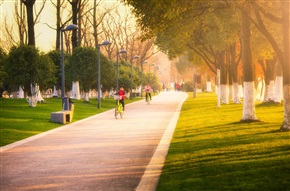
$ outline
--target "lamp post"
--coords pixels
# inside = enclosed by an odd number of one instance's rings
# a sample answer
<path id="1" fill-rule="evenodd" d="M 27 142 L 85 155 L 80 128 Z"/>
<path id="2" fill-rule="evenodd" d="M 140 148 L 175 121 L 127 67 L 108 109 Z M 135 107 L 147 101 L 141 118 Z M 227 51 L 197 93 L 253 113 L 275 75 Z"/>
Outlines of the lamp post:
<path id="1" fill-rule="evenodd" d="M 150 68 L 151 66 L 155 66 L 155 64 L 150 64 L 149 67 L 148 82 L 149 86 L 150 84 Z"/>
<path id="2" fill-rule="evenodd" d="M 116 65 L 116 91 L 118 91 L 119 87 L 119 80 L 118 67 L 119 69 L 118 60 L 119 54 L 122 54 L 127 53 L 126 50 L 119 50 L 121 51 L 117 52 L 117 56 L 116 61 L 117 62 Z"/>
<path id="3" fill-rule="evenodd" d="M 63 41 L 63 34 L 65 31 L 69 31 L 78 29 L 78 27 L 76 25 L 72 24 L 70 25 L 69 25 L 65 28 L 60 30 L 61 42 L 61 59 L 60 63 L 61 67 L 61 89 L 62 105 L 62 109 L 64 110 L 68 110 L 69 106 L 68 104 L 68 100 L 65 96 L 65 79 L 64 62 L 64 58 Z"/>
<path id="4" fill-rule="evenodd" d="M 142 89 L 143 75 L 142 64 L 145 64 L 149 62 L 146 60 L 142 63 L 140 63 L 140 68 L 141 66 L 140 70 L 141 72 L 140 77 L 141 81 L 140 90 L 140 96 L 142 99 Z"/>
<path id="5" fill-rule="evenodd" d="M 112 43 L 108 41 L 104 41 L 102 44 L 98 44 L 98 48 L 97 46 L 98 50 L 98 107 L 100 110 L 101 105 L 100 102 L 100 98 L 101 96 L 100 97 L 101 87 L 100 83 L 101 79 L 101 74 L 100 59 L 100 47 L 103 46 L 109 45 Z"/>
<path id="6" fill-rule="evenodd" d="M 159 66 L 155 66 L 154 69 L 154 76 L 156 80 L 154 83 L 154 89 L 156 92 L 156 82 L 157 80 L 156 71 L 159 70 Z"/>
<path id="7" fill-rule="evenodd" d="M 139 57 L 140 56 L 136 55 L 130 59 L 131 72 L 130 81 L 130 98 L 132 101 L 132 60 L 134 59 L 138 59 Z"/>

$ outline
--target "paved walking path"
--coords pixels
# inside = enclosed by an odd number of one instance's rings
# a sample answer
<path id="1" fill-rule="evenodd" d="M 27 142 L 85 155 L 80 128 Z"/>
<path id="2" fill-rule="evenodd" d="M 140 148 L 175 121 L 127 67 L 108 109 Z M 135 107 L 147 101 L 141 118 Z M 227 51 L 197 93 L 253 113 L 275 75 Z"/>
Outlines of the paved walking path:
<path id="1" fill-rule="evenodd" d="M 35 136 L 24 140 L 1 148 L 1 168 L 0 191 L 39 191 L 43 190 L 50 191 L 129 191 L 133 190 L 144 191 L 152 191 L 156 189 L 161 171 L 171 138 L 179 115 L 179 111 L 183 102 L 187 97 L 187 93 L 177 92 L 163 92 L 153 98 L 151 105 L 147 105 L 144 100 L 128 104 L 123 119 L 115 119 L 113 110 L 108 111 L 85 119 Z"/>

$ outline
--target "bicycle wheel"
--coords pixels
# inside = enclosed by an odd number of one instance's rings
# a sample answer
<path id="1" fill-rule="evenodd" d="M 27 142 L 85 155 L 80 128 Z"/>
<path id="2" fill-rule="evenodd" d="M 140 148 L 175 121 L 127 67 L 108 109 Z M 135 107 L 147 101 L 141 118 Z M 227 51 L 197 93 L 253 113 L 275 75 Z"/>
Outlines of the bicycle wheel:
<path id="1" fill-rule="evenodd" d="M 116 106 L 115 109 L 115 118 L 118 119 L 118 106 Z"/>
<path id="2" fill-rule="evenodd" d="M 148 99 L 147 102 L 148 105 L 150 105 L 150 99 Z"/>
<path id="3" fill-rule="evenodd" d="M 146 101 L 149 106 L 150 104 L 150 98 L 149 93 L 146 93 Z"/>

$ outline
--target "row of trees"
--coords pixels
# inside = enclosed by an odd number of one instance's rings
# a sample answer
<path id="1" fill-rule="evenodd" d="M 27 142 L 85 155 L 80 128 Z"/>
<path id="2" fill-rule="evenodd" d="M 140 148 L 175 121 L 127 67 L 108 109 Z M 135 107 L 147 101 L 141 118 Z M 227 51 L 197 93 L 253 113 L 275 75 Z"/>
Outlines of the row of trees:
<path id="1" fill-rule="evenodd" d="M 233 84 L 234 91 L 238 93 L 238 69 L 239 63 L 242 63 L 242 72 L 244 91 L 244 105 L 242 117 L 242 121 L 255 121 L 258 119 L 255 112 L 255 86 L 254 81 L 257 79 L 255 71 L 255 63 L 259 63 L 263 69 L 265 81 L 268 89 L 277 75 L 276 82 L 283 82 L 284 102 L 285 102 L 284 119 L 281 130 L 290 131 L 290 97 L 289 90 L 290 86 L 289 33 L 289 19 L 290 15 L 289 11 L 290 1 L 278 0 L 277 2 L 260 0 L 245 0 L 229 1 L 225 0 L 217 1 L 190 1 L 192 0 L 179 1 L 173 0 L 169 2 L 149 0 L 146 4 L 141 0 L 122 0 L 126 3 L 132 6 L 141 29 L 147 33 L 142 37 L 145 39 L 156 37 L 156 43 L 161 50 L 165 52 L 172 58 L 179 56 L 185 53 L 190 55 L 191 61 L 198 59 L 202 59 L 203 63 L 207 64 L 213 73 L 217 74 L 218 68 L 221 72 L 221 88 Z"/>
<path id="2" fill-rule="evenodd" d="M 104 91 L 115 87 L 115 65 L 114 58 L 121 49 L 125 49 L 127 53 L 120 60 L 120 82 L 129 88 L 130 70 L 129 61 L 134 55 L 138 55 L 139 59 L 133 61 L 133 88 L 142 83 L 140 77 L 144 70 L 142 63 L 156 53 L 152 38 L 142 42 L 139 40 L 140 33 L 132 17 L 129 13 L 124 13 L 120 14 L 118 4 L 107 6 L 103 4 L 107 1 L 101 0 L 97 0 L 91 1 L 87 0 L 47 1 L 38 2 L 38 7 L 35 0 L 23 0 L 14 2 L 14 18 L 16 25 L 9 23 L 6 15 L 1 29 L 4 37 L 1 41 L 1 64 L 0 68 L 1 76 L 1 86 L 7 91 L 17 90 L 20 85 L 29 97 L 34 95 L 36 90 L 35 85 L 38 85 L 42 91 L 55 85 L 60 89 L 60 41 L 61 29 L 65 27 L 68 23 L 72 23 L 78 26 L 78 29 L 71 32 L 63 32 L 66 56 L 66 90 L 71 90 L 71 82 L 76 81 L 80 81 L 81 90 L 86 92 L 90 89 L 96 89 L 97 79 L 97 54 L 96 49 L 101 41 L 108 40 L 113 44 L 102 48 L 103 53 L 101 56 L 101 83 Z M 48 27 L 55 29 L 56 34 L 55 49 L 47 53 L 43 53 L 38 50 L 35 38 L 35 25 L 39 24 L 40 18 L 43 14 L 48 14 L 42 12 L 49 2 L 55 9 L 56 24 Z M 17 31 L 13 26 L 18 26 Z M 33 104 L 32 100 L 29 104 Z"/>
<path id="3" fill-rule="evenodd" d="M 21 45 L 17 47 L 12 47 L 8 55 L 0 48 L 0 73 L 1 75 L 0 84 L 2 88 L 0 94 L 1 96 L 4 90 L 8 92 L 18 91 L 20 85 L 30 100 L 37 94 L 33 85 L 38 85 L 39 89 L 43 91 L 50 89 L 55 85 L 57 89 L 61 89 L 60 53 L 60 51 L 54 50 L 46 54 L 39 52 L 39 50 L 33 46 L 27 45 Z M 87 95 L 90 90 L 97 90 L 98 60 L 98 51 L 91 47 L 76 47 L 73 52 L 72 55 L 68 54 L 65 55 L 66 60 L 65 64 L 66 88 L 69 92 L 72 88 L 72 82 L 78 81 L 80 84 L 80 89 Z M 116 62 L 108 59 L 101 53 L 101 82 L 103 91 L 109 91 L 116 88 Z M 135 88 L 141 85 L 148 83 L 148 75 L 150 75 L 152 84 L 157 83 L 153 74 L 146 74 L 141 71 L 139 67 L 133 67 L 132 74 L 132 86 Z M 125 86 L 129 91 L 131 75 L 131 65 L 123 59 L 124 60 L 119 61 L 119 83 Z M 35 100 L 31 100 L 31 104 L 36 104 Z M 88 97 L 85 98 L 88 102 Z"/>

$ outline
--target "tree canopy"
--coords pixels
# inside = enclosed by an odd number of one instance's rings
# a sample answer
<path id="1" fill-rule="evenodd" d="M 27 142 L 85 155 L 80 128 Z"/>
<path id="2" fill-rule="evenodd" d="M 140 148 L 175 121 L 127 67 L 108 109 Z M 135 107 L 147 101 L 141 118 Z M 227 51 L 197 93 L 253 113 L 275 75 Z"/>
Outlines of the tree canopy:
<path id="1" fill-rule="evenodd" d="M 27 45 L 21 45 L 12 47 L 9 53 L 7 60 L 5 64 L 5 72 L 9 73 L 8 78 L 9 83 L 15 87 L 22 86 L 25 92 L 31 97 L 31 84 L 37 84 L 44 89 L 53 85 L 55 78 L 54 79 L 55 66 L 50 58 L 42 53 L 40 53 L 38 49 L 33 46 Z"/>

